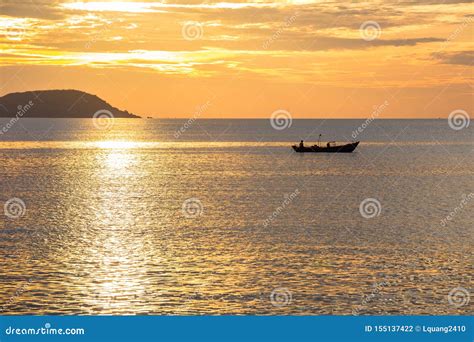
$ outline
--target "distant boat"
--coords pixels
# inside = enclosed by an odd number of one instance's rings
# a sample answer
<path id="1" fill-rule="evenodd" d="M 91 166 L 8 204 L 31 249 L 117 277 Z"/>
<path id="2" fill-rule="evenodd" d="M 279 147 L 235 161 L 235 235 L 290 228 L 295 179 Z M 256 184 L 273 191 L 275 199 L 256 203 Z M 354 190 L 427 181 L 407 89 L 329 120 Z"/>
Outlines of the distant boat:
<path id="1" fill-rule="evenodd" d="M 296 152 L 301 153 L 309 152 L 310 153 L 349 153 L 353 152 L 358 145 L 359 141 L 356 142 L 342 145 L 331 145 L 329 142 L 327 146 L 322 147 L 317 145 L 309 146 L 305 146 L 293 145 L 292 147 Z"/>

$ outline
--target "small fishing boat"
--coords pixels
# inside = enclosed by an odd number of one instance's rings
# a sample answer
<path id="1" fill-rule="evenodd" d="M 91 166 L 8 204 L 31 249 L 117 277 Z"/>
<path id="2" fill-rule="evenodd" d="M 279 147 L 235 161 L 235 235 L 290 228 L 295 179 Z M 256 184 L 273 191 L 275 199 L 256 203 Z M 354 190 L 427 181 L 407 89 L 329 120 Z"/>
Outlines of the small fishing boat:
<path id="1" fill-rule="evenodd" d="M 348 153 L 353 152 L 358 145 L 359 141 L 351 143 L 342 145 L 332 145 L 328 142 L 326 146 L 322 146 L 316 145 L 310 146 L 294 145 L 292 147 L 296 152 L 301 153 L 309 152 L 316 153 Z"/>

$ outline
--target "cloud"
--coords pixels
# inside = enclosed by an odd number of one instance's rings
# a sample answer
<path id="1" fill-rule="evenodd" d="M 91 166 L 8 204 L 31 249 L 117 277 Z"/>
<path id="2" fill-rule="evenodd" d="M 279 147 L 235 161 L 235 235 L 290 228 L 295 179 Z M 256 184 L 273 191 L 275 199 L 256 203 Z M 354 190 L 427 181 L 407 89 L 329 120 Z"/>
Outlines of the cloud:
<path id="1" fill-rule="evenodd" d="M 449 53 L 437 53 L 433 54 L 433 58 L 434 57 L 442 63 L 445 64 L 464 65 L 469 66 L 473 66 L 474 64 L 474 51 L 459 51 L 461 52 Z"/>
<path id="2" fill-rule="evenodd" d="M 226 1 L 211 0 L 204 2 L 193 0 L 161 2 L 146 1 L 130 2 L 83 1 L 37 0 L 4 0 L 1 6 L 2 14 L 20 17 L 35 16 L 39 19 L 18 22 L 19 18 L 0 17 L 0 41 L 10 58 L 2 64 L 12 65 L 17 55 L 17 63 L 36 64 L 88 64 L 92 66 L 122 67 L 128 62 L 132 66 L 159 69 L 163 72 L 187 70 L 200 66 L 202 62 L 193 58 L 201 53 L 215 54 L 224 64 L 247 67 L 249 62 L 244 58 L 262 53 L 269 59 L 296 53 L 317 53 L 327 51 L 335 55 L 347 51 L 351 56 L 360 51 L 377 49 L 376 53 L 383 53 L 383 47 L 410 47 L 442 41 L 437 35 L 444 36 L 442 31 L 431 31 L 429 26 L 450 25 L 466 14 L 465 9 L 455 12 L 459 6 L 447 4 L 450 15 L 445 15 L 445 6 L 429 6 L 412 11 L 411 6 L 420 3 L 405 1 L 402 5 L 397 1 L 349 2 L 315 2 L 311 0 L 299 0 L 295 3 L 265 0 L 241 1 Z M 170 61 L 155 63 L 143 53 L 129 53 L 137 50 L 146 51 L 181 52 L 184 59 L 179 66 Z M 182 27 L 187 21 L 197 21 L 202 27 L 203 33 L 201 39 L 189 41 L 183 38 Z M 367 42 L 361 35 L 360 27 L 363 22 L 376 20 L 382 34 L 376 39 Z M 466 56 L 442 57 L 444 63 L 453 64 L 467 63 Z M 418 47 L 414 53 L 430 57 L 431 50 Z M 212 60 L 209 66 L 216 67 L 218 60 Z M 2 27 L 1 18 L 7 21 Z M 218 51 L 227 51 L 220 56 Z"/>
<path id="3" fill-rule="evenodd" d="M 396 0 L 392 2 L 394 2 L 400 5 L 412 5 L 416 6 L 431 5 L 444 5 L 457 4 L 470 3 L 473 1 L 471 0 L 425 0 L 422 2 L 418 1 L 420 0 L 404 1 L 396 1 Z"/>
<path id="4" fill-rule="evenodd" d="M 59 6 L 60 2 L 59 0 L 33 0 L 29 1 L 19 0 L 3 0 L 0 4 L 0 15 L 13 17 L 47 19 L 52 20 L 64 18 L 65 14 Z"/>

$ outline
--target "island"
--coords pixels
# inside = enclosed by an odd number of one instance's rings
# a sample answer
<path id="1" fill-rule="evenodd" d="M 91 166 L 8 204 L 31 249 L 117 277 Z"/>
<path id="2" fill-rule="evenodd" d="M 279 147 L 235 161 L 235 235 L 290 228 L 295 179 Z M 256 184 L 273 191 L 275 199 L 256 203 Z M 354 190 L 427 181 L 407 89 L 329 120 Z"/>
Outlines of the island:
<path id="1" fill-rule="evenodd" d="M 66 90 L 40 90 L 12 93 L 0 97 L 0 117 L 16 117 L 39 118 L 93 118 L 98 111 L 110 113 L 116 118 L 140 118 L 140 116 L 135 115 L 126 111 L 120 110 L 95 95 L 78 90 L 68 89 Z"/>

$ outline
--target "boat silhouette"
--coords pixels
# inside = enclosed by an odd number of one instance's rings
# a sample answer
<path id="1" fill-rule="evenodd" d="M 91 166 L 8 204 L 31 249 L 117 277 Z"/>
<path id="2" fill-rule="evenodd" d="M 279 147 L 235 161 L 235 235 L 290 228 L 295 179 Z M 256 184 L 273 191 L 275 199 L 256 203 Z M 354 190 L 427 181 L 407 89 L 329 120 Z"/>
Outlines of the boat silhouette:
<path id="1" fill-rule="evenodd" d="M 295 152 L 302 153 L 349 153 L 353 152 L 358 145 L 359 141 L 351 143 L 342 145 L 332 145 L 329 143 L 325 146 L 314 145 L 312 146 L 294 145 L 292 147 Z"/>

